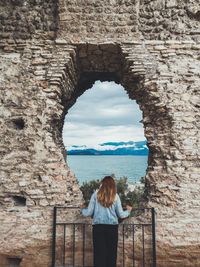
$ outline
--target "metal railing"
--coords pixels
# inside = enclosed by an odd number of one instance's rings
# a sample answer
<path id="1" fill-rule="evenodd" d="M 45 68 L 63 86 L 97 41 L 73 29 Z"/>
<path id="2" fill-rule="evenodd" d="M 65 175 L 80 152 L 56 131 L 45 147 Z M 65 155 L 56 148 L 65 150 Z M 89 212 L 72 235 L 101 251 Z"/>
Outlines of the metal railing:
<path id="1" fill-rule="evenodd" d="M 65 207 L 57 206 L 54 207 L 53 222 L 52 256 L 52 267 L 92 267 L 93 265 L 90 260 L 89 266 L 86 262 L 86 253 L 88 253 L 88 243 L 91 249 L 92 240 L 88 241 L 87 235 L 91 235 L 91 223 L 87 222 L 74 222 L 58 221 L 57 214 L 58 210 L 62 212 L 67 209 L 75 209 L 78 211 L 79 207 Z M 132 210 L 141 214 L 138 216 L 144 217 L 144 212 L 148 211 L 150 214 L 149 219 L 151 220 L 146 223 L 123 223 L 119 224 L 118 256 L 120 263 L 118 262 L 117 266 L 124 267 L 135 267 L 139 266 L 144 267 L 156 267 L 156 248 L 155 225 L 155 213 L 154 208 L 141 208 Z M 77 253 L 76 249 L 77 245 L 77 244 L 82 246 Z M 70 243 L 70 247 L 67 248 L 67 244 Z M 90 251 L 90 259 L 91 257 L 92 251 Z M 127 241 L 129 249 L 126 246 Z M 72 242 L 68 242 L 70 238 Z M 130 246 L 132 251 L 130 253 Z M 79 257 L 78 263 L 76 262 Z M 58 227 L 60 232 L 58 233 Z M 76 242 L 77 237 L 78 239 L 77 243 Z M 76 252 L 78 255 L 76 258 Z"/>

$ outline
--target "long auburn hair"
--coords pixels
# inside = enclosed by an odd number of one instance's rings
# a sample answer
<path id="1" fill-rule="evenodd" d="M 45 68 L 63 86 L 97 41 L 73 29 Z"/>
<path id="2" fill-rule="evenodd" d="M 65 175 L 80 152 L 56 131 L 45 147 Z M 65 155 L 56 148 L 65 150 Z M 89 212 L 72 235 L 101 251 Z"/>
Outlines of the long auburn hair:
<path id="1" fill-rule="evenodd" d="M 101 186 L 97 193 L 97 197 L 98 201 L 103 207 L 107 208 L 111 206 L 114 203 L 117 190 L 116 187 L 115 182 L 113 178 L 114 177 L 109 176 L 105 176 L 102 181 L 101 184 Z"/>

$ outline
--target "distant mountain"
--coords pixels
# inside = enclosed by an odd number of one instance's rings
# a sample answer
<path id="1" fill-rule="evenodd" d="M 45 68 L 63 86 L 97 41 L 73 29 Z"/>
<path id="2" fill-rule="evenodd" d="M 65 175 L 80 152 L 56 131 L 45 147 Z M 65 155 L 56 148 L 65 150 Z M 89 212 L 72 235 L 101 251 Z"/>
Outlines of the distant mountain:
<path id="1" fill-rule="evenodd" d="M 75 145 L 67 147 L 66 147 L 68 156 L 69 155 L 148 155 L 148 149 L 146 145 L 146 141 L 142 141 L 136 142 L 131 141 L 127 142 L 109 142 L 97 145 L 93 147 L 88 147 L 84 145 L 80 146 L 75 146 Z"/>
<path id="2" fill-rule="evenodd" d="M 102 146 L 110 145 L 114 146 L 129 145 L 131 145 L 136 144 L 132 141 L 128 141 L 130 142 L 109 142 L 101 144 L 99 145 Z"/>

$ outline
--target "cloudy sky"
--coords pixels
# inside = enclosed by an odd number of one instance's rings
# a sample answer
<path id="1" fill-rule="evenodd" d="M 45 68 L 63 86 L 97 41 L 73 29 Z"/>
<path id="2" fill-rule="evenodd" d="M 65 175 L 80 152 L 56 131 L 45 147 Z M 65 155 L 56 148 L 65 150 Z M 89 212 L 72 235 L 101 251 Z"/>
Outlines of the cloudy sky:
<path id="1" fill-rule="evenodd" d="M 74 105 L 68 112 L 65 118 L 65 122 L 63 130 L 63 138 L 65 146 L 69 147 L 73 145 L 85 145 L 88 147 L 93 147 L 99 144 L 107 142 L 136 141 L 141 141 L 145 140 L 143 126 L 143 124 L 138 122 L 142 119 L 142 113 L 135 101 L 129 99 L 127 94 L 123 87 L 113 82 L 104 82 L 96 81 L 93 87 L 85 92 L 82 96 L 79 97 Z"/>

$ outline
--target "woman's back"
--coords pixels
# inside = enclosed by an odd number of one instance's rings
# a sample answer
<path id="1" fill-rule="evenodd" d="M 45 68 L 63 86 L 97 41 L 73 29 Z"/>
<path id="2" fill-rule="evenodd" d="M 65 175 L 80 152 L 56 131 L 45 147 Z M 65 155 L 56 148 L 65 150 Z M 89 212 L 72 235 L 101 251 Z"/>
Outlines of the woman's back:
<path id="1" fill-rule="evenodd" d="M 123 218 L 127 217 L 130 213 L 128 210 L 124 211 L 122 210 L 121 203 L 120 199 L 118 194 L 115 195 L 115 199 L 112 205 L 107 208 L 101 205 L 98 200 L 97 196 L 97 192 L 94 192 L 91 198 L 90 203 L 88 207 L 88 209 L 83 211 L 83 215 L 88 216 L 92 216 L 93 214 L 93 219 L 92 224 L 111 224 L 115 225 L 118 224 L 118 217 Z"/>
<path id="2" fill-rule="evenodd" d="M 128 217 L 132 208 L 128 206 L 126 211 L 123 211 L 120 200 L 119 196 L 116 192 L 116 188 L 114 180 L 111 176 L 106 176 L 102 181 L 100 189 L 92 194 L 89 205 L 87 209 L 83 206 L 80 212 L 85 216 L 93 216 L 93 236 L 94 258 L 94 267 L 116 267 L 117 252 L 118 234 L 118 217 L 123 218 Z"/>

